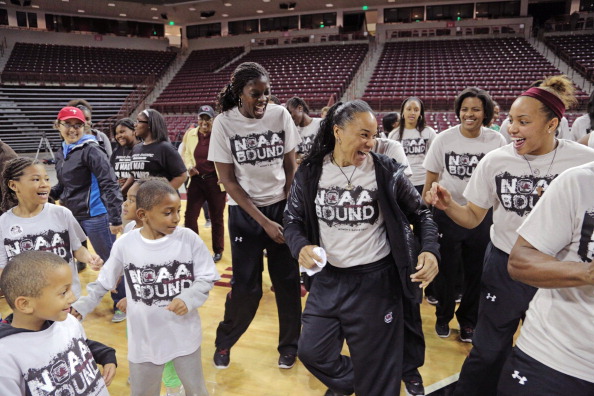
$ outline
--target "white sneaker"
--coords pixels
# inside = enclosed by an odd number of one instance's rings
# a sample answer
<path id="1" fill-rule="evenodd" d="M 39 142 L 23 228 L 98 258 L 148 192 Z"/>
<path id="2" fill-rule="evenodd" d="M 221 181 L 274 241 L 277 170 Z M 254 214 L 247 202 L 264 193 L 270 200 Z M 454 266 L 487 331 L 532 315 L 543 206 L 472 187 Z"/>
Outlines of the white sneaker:
<path id="1" fill-rule="evenodd" d="M 185 396 L 186 394 L 182 384 L 179 388 L 166 388 L 167 392 L 165 395 L 161 395 L 164 396 Z"/>
<path id="2" fill-rule="evenodd" d="M 204 223 L 204 228 L 211 228 L 211 220 L 206 220 L 205 225 Z"/>

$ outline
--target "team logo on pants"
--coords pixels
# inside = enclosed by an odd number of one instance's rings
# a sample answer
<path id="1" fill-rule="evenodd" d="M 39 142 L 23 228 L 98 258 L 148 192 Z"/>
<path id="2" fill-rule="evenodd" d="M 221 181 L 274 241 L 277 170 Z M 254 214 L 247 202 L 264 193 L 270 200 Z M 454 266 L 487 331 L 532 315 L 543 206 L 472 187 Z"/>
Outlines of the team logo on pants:
<path id="1" fill-rule="evenodd" d="M 527 379 L 525 376 L 521 376 L 518 370 L 514 370 L 514 373 L 512 374 L 512 378 L 517 379 L 520 385 L 525 385 L 526 381 L 527 383 Z"/>
<path id="2" fill-rule="evenodd" d="M 385 323 L 391 323 L 393 320 L 393 314 L 394 313 L 390 312 L 389 313 L 385 315 L 384 319 Z"/>

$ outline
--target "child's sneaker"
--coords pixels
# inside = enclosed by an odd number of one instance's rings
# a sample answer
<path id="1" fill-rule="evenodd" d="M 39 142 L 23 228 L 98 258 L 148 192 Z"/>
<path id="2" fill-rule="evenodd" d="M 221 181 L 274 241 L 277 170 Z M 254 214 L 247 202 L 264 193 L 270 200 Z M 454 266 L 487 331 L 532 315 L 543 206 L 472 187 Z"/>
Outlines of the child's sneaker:
<path id="1" fill-rule="evenodd" d="M 113 316 L 111 321 L 114 323 L 118 323 L 124 321 L 126 318 L 126 313 L 118 309 L 116 309 Z"/>

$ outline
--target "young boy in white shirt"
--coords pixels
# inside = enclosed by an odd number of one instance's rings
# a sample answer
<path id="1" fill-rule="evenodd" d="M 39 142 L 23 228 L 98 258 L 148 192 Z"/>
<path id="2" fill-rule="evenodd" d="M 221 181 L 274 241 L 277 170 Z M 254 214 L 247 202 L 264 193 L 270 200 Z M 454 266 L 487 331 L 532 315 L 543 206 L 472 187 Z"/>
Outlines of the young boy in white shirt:
<path id="1" fill-rule="evenodd" d="M 208 395 L 204 381 L 200 348 L 202 337 L 200 318 L 196 309 L 205 302 L 211 289 L 219 276 L 211 256 L 203 241 L 191 230 L 179 227 L 181 205 L 179 195 L 167 182 L 159 180 L 148 180 L 139 188 L 136 196 L 137 216 L 143 223 L 143 227 L 129 232 L 116 241 L 109 258 L 99 274 L 97 281 L 87 285 L 88 295 L 78 300 L 72 307 L 83 317 L 95 308 L 105 293 L 114 288 L 120 276 L 124 273 L 127 301 L 128 357 L 130 364 L 131 396 L 159 396 L 162 374 L 165 363 L 172 360 L 187 394 L 203 396 Z"/>
<path id="2" fill-rule="evenodd" d="M 117 365 L 115 350 L 97 342 L 88 340 L 81 325 L 69 312 L 76 297 L 72 289 L 72 271 L 68 263 L 54 253 L 39 251 L 27 251 L 12 258 L 4 269 L 0 278 L 0 283 L 13 314 L 0 324 L 0 350 L 2 354 L 0 361 L 0 394 L 16 396 L 51 394 L 56 395 L 66 395 L 109 396 L 107 389 L 115 375 Z M 103 376 L 99 370 L 96 361 L 103 366 Z"/>

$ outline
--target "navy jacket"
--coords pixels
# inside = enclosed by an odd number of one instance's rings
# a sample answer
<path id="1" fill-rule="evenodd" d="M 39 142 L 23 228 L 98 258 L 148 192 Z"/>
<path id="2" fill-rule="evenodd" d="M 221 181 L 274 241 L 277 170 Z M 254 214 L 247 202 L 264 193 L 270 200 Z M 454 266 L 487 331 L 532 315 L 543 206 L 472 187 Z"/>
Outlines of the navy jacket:
<path id="1" fill-rule="evenodd" d="M 53 199 L 60 200 L 61 204 L 71 210 L 77 220 L 86 220 L 92 217 L 91 207 L 92 173 L 96 178 L 99 186 L 100 198 L 107 211 L 110 224 L 115 225 L 122 225 L 121 212 L 123 198 L 116 177 L 105 152 L 95 140 L 88 140 L 76 145 L 70 150 L 65 158 L 61 147 L 56 153 L 56 169 L 58 184 L 51 189 L 50 195 Z"/>
<path id="2" fill-rule="evenodd" d="M 422 292 L 417 283 L 410 282 L 410 275 L 416 271 L 417 259 L 420 252 L 430 252 L 440 259 L 437 227 L 432 218 L 430 211 L 421 205 L 421 197 L 404 173 L 405 167 L 387 156 L 371 152 L 375 167 L 375 171 L 378 188 L 378 200 L 384 219 L 392 256 L 396 264 L 402 285 L 404 296 L 417 302 L 421 302 Z M 306 160 L 299 166 L 292 185 L 284 215 L 284 236 L 293 256 L 297 259 L 302 248 L 307 245 L 319 245 L 319 229 L 314 202 L 322 168 L 321 164 Z M 413 225 L 414 233 L 409 225 Z"/>

